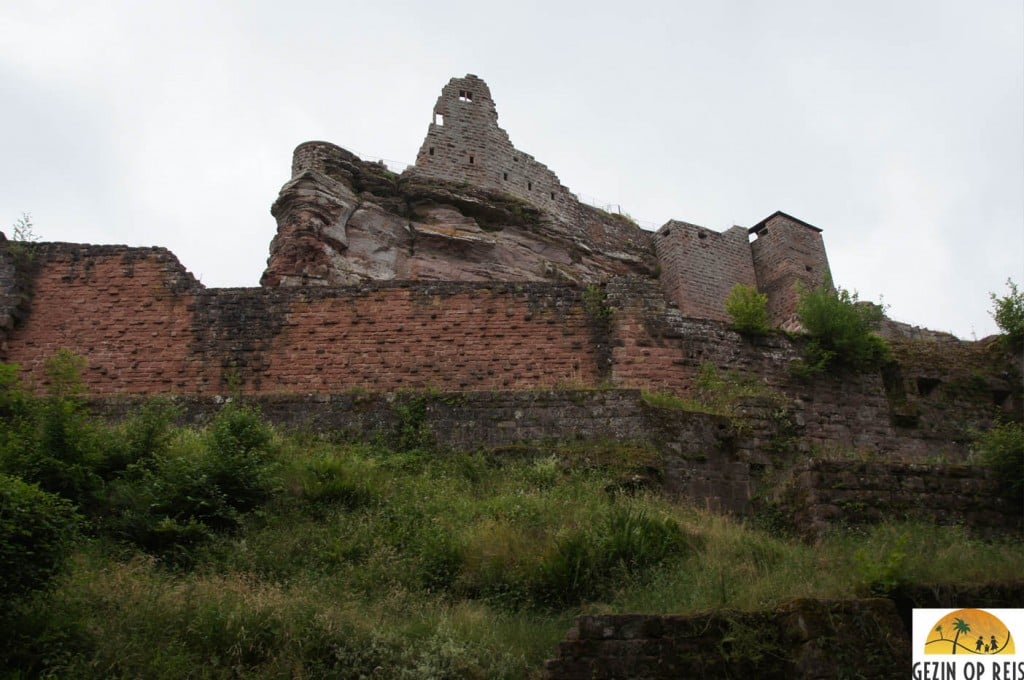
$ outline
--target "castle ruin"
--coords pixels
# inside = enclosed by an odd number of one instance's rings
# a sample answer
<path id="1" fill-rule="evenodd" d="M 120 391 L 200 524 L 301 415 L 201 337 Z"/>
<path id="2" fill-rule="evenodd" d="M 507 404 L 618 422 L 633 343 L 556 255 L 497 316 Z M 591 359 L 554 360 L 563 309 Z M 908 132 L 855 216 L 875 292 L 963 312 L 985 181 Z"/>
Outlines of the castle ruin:
<path id="1" fill-rule="evenodd" d="M 779 211 L 750 228 L 734 227 L 722 233 L 673 219 L 655 232 L 644 231 L 622 216 L 608 214 L 579 201 L 547 166 L 514 147 L 507 133 L 499 126 L 497 110 L 486 82 L 474 75 L 450 79 L 434 106 L 433 116 L 415 163 L 400 176 L 391 176 L 385 168 L 369 168 L 346 150 L 324 142 L 309 142 L 296 148 L 291 176 L 273 210 L 280 227 L 262 283 L 269 285 L 326 285 L 374 280 L 458 280 L 603 282 L 624 273 L 660 279 L 663 291 L 685 316 L 727 321 L 723 301 L 736 283 L 754 286 L 768 295 L 770 319 L 781 326 L 794 316 L 797 283 L 811 289 L 831 279 L 820 229 Z"/>

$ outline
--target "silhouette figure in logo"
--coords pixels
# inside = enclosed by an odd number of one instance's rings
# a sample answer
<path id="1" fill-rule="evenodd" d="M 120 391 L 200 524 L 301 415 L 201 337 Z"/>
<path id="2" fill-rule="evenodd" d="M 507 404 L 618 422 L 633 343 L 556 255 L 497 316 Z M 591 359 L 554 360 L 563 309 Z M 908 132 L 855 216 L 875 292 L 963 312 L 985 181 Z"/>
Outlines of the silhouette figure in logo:
<path id="1" fill-rule="evenodd" d="M 984 644 L 983 637 L 979 636 L 976 643 L 976 651 L 981 651 Z"/>
<path id="2" fill-rule="evenodd" d="M 998 642 L 997 641 L 994 635 L 992 635 L 991 638 L 990 645 L 992 652 L 996 652 L 999 648 Z"/>
<path id="3" fill-rule="evenodd" d="M 984 652 L 987 653 L 988 653 L 990 648 L 988 644 L 987 643 L 984 647 Z"/>

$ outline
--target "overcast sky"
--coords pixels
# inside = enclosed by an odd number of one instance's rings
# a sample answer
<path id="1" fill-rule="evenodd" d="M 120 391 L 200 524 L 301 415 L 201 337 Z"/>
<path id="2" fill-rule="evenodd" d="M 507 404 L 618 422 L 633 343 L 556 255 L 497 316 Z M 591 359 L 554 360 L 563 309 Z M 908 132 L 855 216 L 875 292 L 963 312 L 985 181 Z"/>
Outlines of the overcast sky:
<path id="1" fill-rule="evenodd" d="M 1007 276 L 1024 284 L 1024 4 L 1019 0 L 665 1 L 367 2 L 65 1 L 0 3 L 0 229 L 6 231 L 26 211 L 44 240 L 167 246 L 207 286 L 257 286 L 276 227 L 268 209 L 290 173 L 291 151 L 304 140 L 325 139 L 365 156 L 411 163 L 422 141 L 439 91 L 450 77 L 474 72 L 488 83 L 511 142 L 550 167 L 574 193 L 616 205 L 650 227 L 676 218 L 721 231 L 735 224 L 750 226 L 779 209 L 822 228 L 835 282 L 876 303 L 883 296 L 893 318 L 971 338 L 995 333 L 988 292 L 1004 293 Z"/>

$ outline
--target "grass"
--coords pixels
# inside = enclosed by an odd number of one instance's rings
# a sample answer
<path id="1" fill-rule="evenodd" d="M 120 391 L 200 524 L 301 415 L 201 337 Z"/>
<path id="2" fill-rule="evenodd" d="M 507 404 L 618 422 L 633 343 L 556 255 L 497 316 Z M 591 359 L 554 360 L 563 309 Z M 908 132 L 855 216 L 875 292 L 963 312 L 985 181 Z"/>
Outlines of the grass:
<path id="1" fill-rule="evenodd" d="M 24 673 L 87 678 L 271 677 L 502 678 L 536 677 L 578 614 L 585 612 L 683 613 L 722 607 L 750 610 L 771 607 L 795 597 L 848 597 L 869 594 L 878 575 L 907 582 L 965 583 L 1017 578 L 1024 551 L 1020 542 L 980 542 L 956 527 L 893 523 L 858 532 L 836 531 L 815 547 L 658 496 L 610 497 L 603 489 L 647 458 L 643 449 L 614 452 L 612 443 L 547 448 L 537 455 L 508 459 L 414 448 L 398 452 L 379 445 L 336 443 L 310 435 L 292 437 L 274 433 L 274 496 L 241 518 L 239 528 L 192 547 L 187 567 L 175 566 L 101 534 L 83 541 L 55 587 L 22 604 L 4 625 L 15 631 L 5 664 Z M 198 439 L 201 433 L 185 430 L 175 441 Z"/>

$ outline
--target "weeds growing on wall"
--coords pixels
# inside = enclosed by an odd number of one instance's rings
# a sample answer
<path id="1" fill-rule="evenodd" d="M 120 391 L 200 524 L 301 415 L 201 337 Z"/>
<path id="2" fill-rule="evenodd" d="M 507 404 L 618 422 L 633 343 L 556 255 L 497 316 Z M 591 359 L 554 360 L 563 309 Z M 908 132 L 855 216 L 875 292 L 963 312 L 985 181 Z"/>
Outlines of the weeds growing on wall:
<path id="1" fill-rule="evenodd" d="M 973 462 L 993 470 L 1017 499 L 1024 498 L 1024 425 L 1017 422 L 1003 422 L 984 432 L 978 434 L 972 446 L 971 458 Z"/>
<path id="2" fill-rule="evenodd" d="M 806 360 L 795 368 L 798 373 L 811 374 L 820 372 L 834 366 L 843 366 L 859 371 L 877 370 L 889 358 L 889 349 L 884 340 L 874 332 L 884 317 L 884 307 L 859 301 L 857 293 L 840 288 L 833 289 L 829 283 L 814 289 L 800 291 L 797 311 L 801 324 L 810 337 L 805 349 Z"/>
<path id="3" fill-rule="evenodd" d="M 758 292 L 757 287 L 736 283 L 725 300 L 725 310 L 729 315 L 732 321 L 731 325 L 733 329 L 742 334 L 750 336 L 761 336 L 770 332 L 767 307 L 768 295 Z"/>

